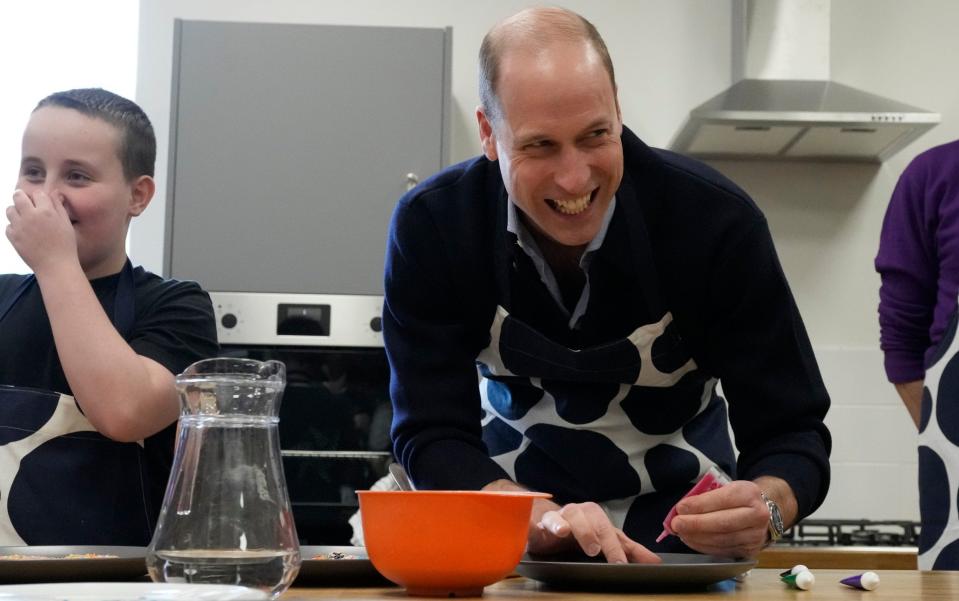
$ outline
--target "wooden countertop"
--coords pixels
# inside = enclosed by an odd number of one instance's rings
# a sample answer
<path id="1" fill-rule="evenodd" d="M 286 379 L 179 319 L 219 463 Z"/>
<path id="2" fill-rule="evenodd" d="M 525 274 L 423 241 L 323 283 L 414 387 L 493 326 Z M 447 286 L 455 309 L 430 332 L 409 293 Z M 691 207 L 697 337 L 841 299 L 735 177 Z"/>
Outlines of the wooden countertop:
<path id="1" fill-rule="evenodd" d="M 828 569 L 812 570 L 817 579 L 814 588 L 807 592 L 788 587 L 780 581 L 778 569 L 754 569 L 743 583 L 735 584 L 728 580 L 715 590 L 644 596 L 672 601 L 704 601 L 722 599 L 733 601 L 883 601 L 951 601 L 959 598 L 959 572 L 922 572 L 914 570 L 879 570 L 880 585 L 875 591 L 863 591 L 840 585 L 838 581 L 857 572 L 846 570 Z M 629 597 L 620 593 L 550 591 L 535 581 L 520 577 L 506 579 L 486 588 L 481 601 L 518 601 L 522 599 L 533 601 L 623 601 Z M 334 599 L 349 601 L 403 601 L 409 598 L 401 588 L 308 588 L 296 587 L 279 597 L 280 601 L 302 601 Z"/>
<path id="2" fill-rule="evenodd" d="M 860 546 L 802 546 L 772 545 L 761 552 L 758 558 L 758 568 L 774 568 L 785 569 L 801 563 L 811 569 L 824 568 L 871 570 L 917 570 L 917 547 Z"/>

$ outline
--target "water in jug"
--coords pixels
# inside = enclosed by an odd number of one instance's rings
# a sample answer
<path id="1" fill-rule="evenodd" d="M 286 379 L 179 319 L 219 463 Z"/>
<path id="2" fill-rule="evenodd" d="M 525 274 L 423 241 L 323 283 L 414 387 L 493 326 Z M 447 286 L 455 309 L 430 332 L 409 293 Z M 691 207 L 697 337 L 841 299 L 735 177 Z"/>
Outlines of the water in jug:
<path id="1" fill-rule="evenodd" d="M 286 590 L 298 572 L 301 558 L 282 466 L 278 433 L 279 405 L 285 383 L 285 368 L 282 362 L 229 358 L 216 358 L 196 362 L 175 378 L 181 406 L 174 462 L 154 536 L 147 552 L 147 568 L 153 581 L 164 582 L 235 584 L 257 588 L 276 596 Z"/>

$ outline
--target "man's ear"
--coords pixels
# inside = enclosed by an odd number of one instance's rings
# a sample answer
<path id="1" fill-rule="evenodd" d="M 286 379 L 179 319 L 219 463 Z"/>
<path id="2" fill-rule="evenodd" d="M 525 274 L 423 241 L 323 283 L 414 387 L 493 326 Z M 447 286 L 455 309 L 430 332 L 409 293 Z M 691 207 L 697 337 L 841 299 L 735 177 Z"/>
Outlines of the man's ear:
<path id="1" fill-rule="evenodd" d="M 496 161 L 498 157 L 496 146 L 496 140 L 492 125 L 483 107 L 479 106 L 476 110 L 476 115 L 478 123 L 480 137 L 484 155 L 491 161 Z"/>
<path id="2" fill-rule="evenodd" d="M 131 187 L 131 199 L 129 209 L 130 216 L 138 216 L 145 210 L 151 201 L 154 195 L 156 186 L 153 178 L 146 175 L 142 175 L 135 179 Z"/>

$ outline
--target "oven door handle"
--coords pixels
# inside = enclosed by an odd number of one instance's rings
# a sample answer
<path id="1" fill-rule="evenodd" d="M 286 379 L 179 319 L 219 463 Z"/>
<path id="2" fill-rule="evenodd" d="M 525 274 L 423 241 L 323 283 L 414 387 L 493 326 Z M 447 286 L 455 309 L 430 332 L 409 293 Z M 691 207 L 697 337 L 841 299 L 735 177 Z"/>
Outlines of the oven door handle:
<path id="1" fill-rule="evenodd" d="M 328 450 L 281 450 L 281 456 L 286 457 L 323 458 L 352 459 L 391 459 L 392 455 L 388 452 L 362 451 Z"/>

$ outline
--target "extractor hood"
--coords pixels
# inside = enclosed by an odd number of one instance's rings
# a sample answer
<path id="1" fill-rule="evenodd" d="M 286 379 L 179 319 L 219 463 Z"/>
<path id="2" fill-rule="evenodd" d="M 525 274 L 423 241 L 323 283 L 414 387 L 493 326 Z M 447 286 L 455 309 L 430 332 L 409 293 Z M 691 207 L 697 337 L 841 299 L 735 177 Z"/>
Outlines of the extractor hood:
<path id="1" fill-rule="evenodd" d="M 879 162 L 889 157 L 941 121 L 938 114 L 829 80 L 829 0 L 733 0 L 733 86 L 692 110 L 683 127 L 669 146 L 676 151 L 707 159 L 765 159 L 857 161 Z"/>

